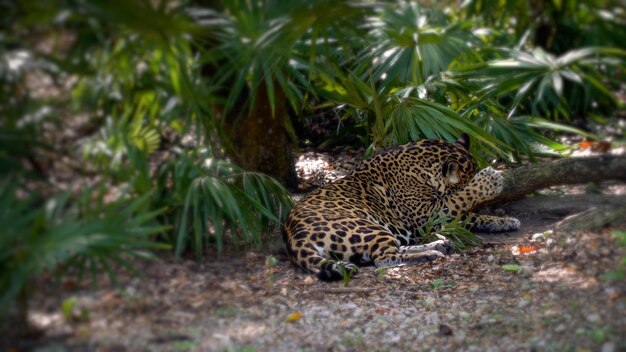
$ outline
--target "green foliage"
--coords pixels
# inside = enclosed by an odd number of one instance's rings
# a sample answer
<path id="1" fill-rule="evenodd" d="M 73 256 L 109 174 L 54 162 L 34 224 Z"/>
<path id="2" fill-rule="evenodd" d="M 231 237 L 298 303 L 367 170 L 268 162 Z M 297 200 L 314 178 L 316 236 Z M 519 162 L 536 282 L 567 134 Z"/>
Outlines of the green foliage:
<path id="1" fill-rule="evenodd" d="M 166 207 L 166 211 L 158 216 L 159 221 L 171 229 L 160 234 L 181 255 L 186 248 L 191 248 L 199 259 L 209 243 L 215 242 L 218 251 L 222 251 L 225 237 L 233 235 L 231 243 L 259 243 L 261 233 L 270 229 L 270 222 L 280 222 L 290 208 L 291 200 L 282 186 L 265 176 L 257 173 L 245 172 L 238 167 L 213 158 L 211 151 L 224 145 L 214 136 L 222 136 L 222 131 L 214 116 L 213 83 L 191 78 L 201 76 L 202 65 L 193 51 L 199 48 L 194 41 L 218 37 L 213 31 L 191 20 L 184 7 L 157 5 L 143 1 L 133 2 L 127 6 L 120 2 L 89 1 L 85 4 L 66 3 L 61 5 L 37 7 L 38 12 L 31 17 L 31 22 L 46 21 L 44 11 L 65 12 L 60 21 L 45 24 L 59 31 L 69 28 L 78 28 L 79 35 L 68 53 L 55 53 L 45 58 L 59 70 L 79 77 L 72 91 L 72 99 L 63 107 L 75 113 L 94 114 L 89 120 L 89 128 L 98 131 L 82 141 L 82 154 L 86 161 L 84 172 L 98 172 L 114 184 L 129 185 L 131 194 L 148 197 L 147 210 Z M 0 134 L 0 166 L 5 155 L 11 157 L 4 168 L 14 170 L 13 165 L 37 152 L 37 143 L 29 144 L 29 155 L 15 155 L 10 148 L 20 146 L 12 141 L 17 136 L 22 143 L 30 143 L 29 139 L 16 134 L 14 121 L 9 132 Z M 181 150 L 171 142 L 171 135 L 192 137 L 192 132 L 196 143 L 188 150 Z M 202 60 L 207 60 L 215 54 L 203 50 Z M 12 105 L 18 106 L 23 102 L 15 100 Z M 151 21 L 144 21 L 144 16 L 150 16 Z M 163 157 L 172 154 L 175 160 Z"/>
<path id="2" fill-rule="evenodd" d="M 536 49 L 529 53 L 517 50 L 503 50 L 505 58 L 482 63 L 469 67 L 455 76 L 457 80 L 469 80 L 465 86 L 479 88 L 474 93 L 477 97 L 476 101 L 470 103 L 466 111 L 474 111 L 476 107 L 493 99 L 496 100 L 488 103 L 498 106 L 505 106 L 504 100 L 510 101 L 507 105 L 507 118 L 514 116 L 520 109 L 522 113 L 535 116 L 544 116 L 554 119 L 561 117 L 569 118 L 575 102 L 580 104 L 577 114 L 589 111 L 591 102 L 606 98 L 616 105 L 616 99 L 608 89 L 601 83 L 603 75 L 597 69 L 601 64 L 608 69 L 611 65 L 619 66 L 626 52 L 618 49 L 594 48 L 585 48 L 567 52 L 558 58 L 540 49 Z M 575 97 L 575 101 L 566 98 L 566 92 Z"/>
<path id="3" fill-rule="evenodd" d="M 272 256 L 267 256 L 265 262 L 265 267 L 269 269 L 276 267 L 278 264 L 278 260 L 276 257 Z"/>
<path id="4" fill-rule="evenodd" d="M 173 246 L 177 255 L 181 255 L 189 248 L 198 259 L 203 258 L 207 249 L 212 246 L 221 254 L 227 241 L 237 249 L 240 243 L 259 245 L 262 241 L 261 234 L 268 232 L 285 219 L 293 204 L 293 200 L 284 187 L 275 180 L 263 174 L 246 171 L 231 163 L 221 160 L 211 158 L 207 151 L 203 152 L 176 150 L 175 157 L 156 164 L 156 170 L 151 171 L 154 167 L 139 150 L 129 147 L 128 162 L 114 174 L 121 181 L 128 182 L 137 194 L 151 194 L 150 201 L 152 207 L 166 207 L 167 211 L 160 217 L 160 221 L 170 226 L 175 231 L 169 231 L 163 234 L 165 241 Z"/>
<path id="5" fill-rule="evenodd" d="M 605 273 L 603 278 L 608 281 L 622 281 L 626 280 L 626 255 L 623 255 L 620 259 L 616 268 Z M 626 246 L 626 231 L 619 231 L 617 230 L 612 232 L 612 235 L 615 240 L 617 247 L 623 250 Z"/>
<path id="6" fill-rule="evenodd" d="M 477 139 L 497 150 L 500 143 L 471 121 L 462 117 L 455 111 L 439 103 L 423 98 L 407 95 L 407 90 L 396 92 L 378 91 L 372 86 L 354 76 L 346 76 L 339 72 L 333 72 L 337 79 L 332 79 L 329 75 L 324 77 L 325 84 L 319 91 L 320 95 L 333 102 L 342 104 L 343 118 L 352 117 L 372 130 L 371 141 L 368 149 L 369 155 L 377 148 L 393 146 L 425 138 L 455 140 L 461 132 L 468 132 Z"/>
<path id="7" fill-rule="evenodd" d="M 589 46 L 611 46 L 624 48 L 623 35 L 626 28 L 624 19 L 623 4 L 618 0 L 563 0 L 553 1 L 507 0 L 470 0 L 462 2 L 462 8 L 458 9 L 461 16 L 467 19 L 476 19 L 488 26 L 504 32 L 509 32 L 515 42 L 521 39 L 532 41 L 532 45 L 544 47 L 550 51 L 559 54 L 578 47 Z"/>
<path id="8" fill-rule="evenodd" d="M 208 172 L 200 169 L 195 171 L 202 175 L 182 181 L 191 182 L 188 187 L 181 186 L 187 189 L 184 199 L 184 206 L 180 214 L 176 242 L 176 252 L 179 256 L 188 245 L 192 247 L 197 258 L 201 258 L 204 250 L 210 242 L 215 241 L 218 252 L 222 251 L 225 235 L 230 234 L 232 243 L 237 246 L 240 242 L 258 244 L 262 243 L 259 234 L 267 231 L 268 227 L 283 221 L 294 202 L 284 188 L 275 180 L 262 174 L 243 171 L 234 165 L 218 161 L 209 165 Z"/>
<path id="9" fill-rule="evenodd" d="M 468 229 L 467 222 L 459 219 L 452 219 L 445 215 L 439 214 L 431 214 L 424 225 L 419 230 L 421 241 L 423 243 L 429 243 L 438 240 L 442 236 L 449 240 L 456 250 L 462 250 L 469 247 L 478 245 L 479 242 L 475 235 Z"/>
<path id="10" fill-rule="evenodd" d="M 455 286 L 451 283 L 446 283 L 446 281 L 445 280 L 441 278 L 436 278 L 438 279 L 434 279 L 431 283 L 433 290 L 436 290 L 450 288 L 454 287 Z"/>
<path id="11" fill-rule="evenodd" d="M 351 279 L 356 272 L 357 271 L 353 268 L 349 270 L 347 269 L 342 261 L 338 261 L 337 263 L 337 267 L 340 272 L 342 275 L 342 279 L 344 286 L 348 287 L 351 280 Z"/>
<path id="12" fill-rule="evenodd" d="M 522 268 L 520 265 L 516 264 L 505 264 L 500 267 L 504 270 L 518 272 L 522 270 Z"/>
<path id="13" fill-rule="evenodd" d="M 391 83 L 404 82 L 410 82 L 416 85 L 423 84 L 428 79 L 448 69 L 449 65 L 461 54 L 469 50 L 471 42 L 476 40 L 464 27 L 463 23 L 451 24 L 445 14 L 434 9 L 428 9 L 415 2 L 407 1 L 389 5 L 380 5 L 375 16 L 367 17 L 366 26 L 371 45 L 365 47 L 357 62 L 364 64 L 367 71 L 372 66 L 371 73 L 376 80 L 382 80 L 381 88 L 386 89 Z"/>
<path id="14" fill-rule="evenodd" d="M 266 89 L 272 112 L 276 112 L 276 105 L 282 103 L 276 101 L 277 91 L 282 92 L 296 112 L 306 92 L 311 89 L 306 73 L 318 50 L 328 51 L 329 42 L 319 44 L 315 38 L 321 36 L 326 39 L 334 34 L 334 30 L 346 28 L 345 23 L 359 10 L 348 3 L 340 2 L 333 4 L 323 1 L 303 1 L 299 2 L 277 1 L 246 2 L 242 1 L 222 1 L 223 12 L 219 12 L 212 9 L 192 9 L 191 14 L 203 27 L 210 31 L 214 44 L 204 47 L 203 58 L 215 73 L 213 78 L 220 87 L 225 89 L 221 93 L 225 99 L 223 106 L 225 111 L 241 114 L 245 112 L 252 113 L 258 90 Z"/>
<path id="15" fill-rule="evenodd" d="M 86 308 L 82 307 L 78 307 L 76 297 L 71 297 L 64 300 L 61 305 L 61 312 L 66 322 L 71 323 L 83 321 L 88 321 L 90 313 Z"/>
<path id="16" fill-rule="evenodd" d="M 356 55 L 345 56 L 337 62 L 325 62 L 323 68 L 309 66 L 317 72 L 316 93 L 325 100 L 322 107 L 337 106 L 343 120 L 351 120 L 371 133 L 362 137 L 370 154 L 376 149 L 424 138 L 452 140 L 462 132 L 470 133 L 478 142 L 472 146 L 481 163 L 496 157 L 518 162 L 523 155 L 533 159 L 536 154 L 565 152 L 565 147 L 544 136 L 543 130 L 582 132 L 557 123 L 562 118 L 576 118 L 601 112 L 609 113 L 619 106 L 610 89 L 616 90 L 620 83 L 612 80 L 612 72 L 623 72 L 624 50 L 604 47 L 573 48 L 559 56 L 528 44 L 527 40 L 532 26 L 514 36 L 506 36 L 497 31 L 507 29 L 509 16 L 506 12 L 518 7 L 514 2 L 499 2 L 497 6 L 502 6 L 502 28 L 482 28 L 483 21 L 494 23 L 493 13 L 481 18 L 473 18 L 490 6 L 483 2 L 466 2 L 467 18 L 462 20 L 433 8 L 426 8 L 413 2 L 379 3 L 368 16 L 363 35 L 368 39 L 360 43 Z M 532 21 L 534 17 L 525 12 L 518 19 Z"/>
<path id="17" fill-rule="evenodd" d="M 148 207 L 149 195 L 133 199 L 122 197 L 117 201 L 108 203 L 104 201 L 105 192 L 102 188 L 96 191 L 85 190 L 79 198 L 71 202 L 67 194 L 52 197 L 43 203 L 35 197 L 25 198 L 19 195 L 16 180 L 4 179 L 1 184 L 3 191 L 0 195 L 0 221 L 3 225 L 0 230 L 0 311 L 4 311 L 7 306 L 29 283 L 33 279 L 45 272 L 70 271 L 82 278 L 87 271 L 94 281 L 101 273 L 106 273 L 112 281 L 117 281 L 112 266 L 117 265 L 133 270 L 132 264 L 128 261 L 129 257 L 153 258 L 153 254 L 150 250 L 169 248 L 150 239 L 152 235 L 168 230 L 154 220 L 163 210 L 150 211 Z"/>

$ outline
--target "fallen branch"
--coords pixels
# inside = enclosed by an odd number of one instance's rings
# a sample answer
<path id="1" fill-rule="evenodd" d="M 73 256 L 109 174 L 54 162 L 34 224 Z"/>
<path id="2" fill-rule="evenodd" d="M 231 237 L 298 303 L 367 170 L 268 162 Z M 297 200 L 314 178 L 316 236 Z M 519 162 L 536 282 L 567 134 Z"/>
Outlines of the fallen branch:
<path id="1" fill-rule="evenodd" d="M 526 165 L 504 172 L 505 184 L 503 192 L 497 197 L 485 204 L 502 203 L 521 198 L 535 191 L 557 185 L 564 185 L 581 184 L 611 180 L 626 181 L 626 156 L 617 156 L 608 155 L 603 156 L 565 159 Z"/>
<path id="2" fill-rule="evenodd" d="M 364 287 L 342 287 L 338 288 L 320 288 L 314 289 L 312 290 L 316 292 L 329 293 L 339 294 L 354 293 L 370 293 L 376 290 L 376 288 Z"/>

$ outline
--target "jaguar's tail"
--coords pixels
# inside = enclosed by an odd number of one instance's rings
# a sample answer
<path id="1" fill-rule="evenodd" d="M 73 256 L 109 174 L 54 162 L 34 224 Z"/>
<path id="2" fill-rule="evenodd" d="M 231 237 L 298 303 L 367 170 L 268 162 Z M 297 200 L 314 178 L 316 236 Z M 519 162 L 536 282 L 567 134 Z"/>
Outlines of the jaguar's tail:
<path id="1" fill-rule="evenodd" d="M 320 280 L 327 281 L 335 281 L 343 279 L 346 276 L 352 276 L 358 272 L 358 266 L 353 263 L 340 260 L 329 259 L 324 256 L 309 243 L 300 242 L 296 243 L 288 239 L 286 242 L 287 252 L 290 260 L 294 265 L 303 269 L 308 272 L 316 274 Z"/>
<path id="2" fill-rule="evenodd" d="M 343 279 L 345 277 L 350 277 L 358 272 L 358 266 L 352 263 L 348 262 L 329 260 L 325 260 L 319 265 L 319 270 L 317 274 L 318 278 L 323 281 L 335 281 Z"/>

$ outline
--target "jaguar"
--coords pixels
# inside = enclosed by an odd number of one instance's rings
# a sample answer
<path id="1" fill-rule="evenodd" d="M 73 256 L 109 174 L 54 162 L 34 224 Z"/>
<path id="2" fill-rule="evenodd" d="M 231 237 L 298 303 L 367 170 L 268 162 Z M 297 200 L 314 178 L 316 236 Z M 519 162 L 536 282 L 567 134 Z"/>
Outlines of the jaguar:
<path id="1" fill-rule="evenodd" d="M 477 162 L 469 151 L 470 140 L 468 134 L 463 134 L 454 142 L 435 140 L 421 140 L 385 150 L 362 162 L 343 178 L 322 186 L 304 197 L 291 208 L 283 228 L 283 237 L 289 258 L 292 263 L 308 272 L 316 274 L 322 280 L 328 281 L 341 279 L 346 271 L 358 272 L 358 266 L 371 265 L 382 267 L 416 264 L 431 261 L 449 254 L 452 249 L 450 242 L 444 239 L 420 245 L 420 232 L 432 214 L 440 214 L 451 218 L 462 219 L 472 231 L 491 232 L 513 231 L 520 227 L 520 222 L 517 218 L 475 214 L 472 210 L 478 205 L 497 196 L 503 189 L 504 179 L 500 172 L 488 167 L 479 171 Z"/>

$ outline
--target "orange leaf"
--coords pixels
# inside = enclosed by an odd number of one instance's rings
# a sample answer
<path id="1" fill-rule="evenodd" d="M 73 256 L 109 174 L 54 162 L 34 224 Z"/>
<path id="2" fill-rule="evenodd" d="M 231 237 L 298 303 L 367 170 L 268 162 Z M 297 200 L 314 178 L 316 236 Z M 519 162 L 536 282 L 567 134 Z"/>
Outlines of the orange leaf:
<path id="1" fill-rule="evenodd" d="M 593 142 L 589 140 L 584 140 L 579 143 L 579 148 L 583 150 L 586 149 L 590 148 L 593 144 Z"/>
<path id="2" fill-rule="evenodd" d="M 286 319 L 287 322 L 294 322 L 300 320 L 302 316 L 301 312 L 296 312 L 289 314 Z"/>
<path id="3" fill-rule="evenodd" d="M 527 247 L 519 247 L 520 254 L 521 253 L 528 253 L 536 251 L 538 249 L 537 247 L 529 246 Z"/>

